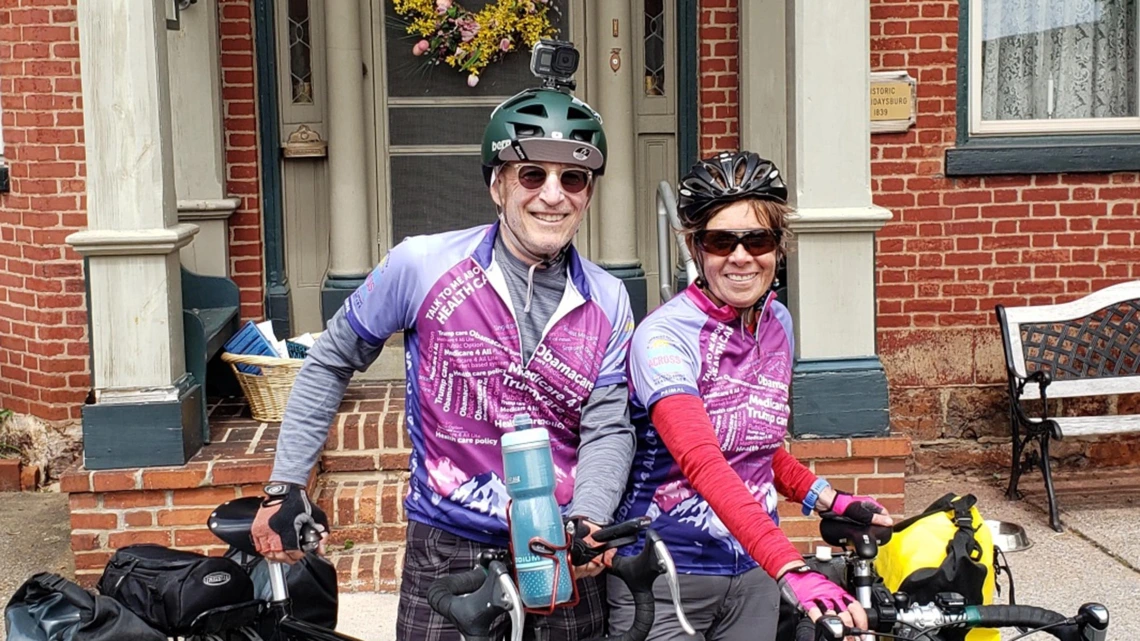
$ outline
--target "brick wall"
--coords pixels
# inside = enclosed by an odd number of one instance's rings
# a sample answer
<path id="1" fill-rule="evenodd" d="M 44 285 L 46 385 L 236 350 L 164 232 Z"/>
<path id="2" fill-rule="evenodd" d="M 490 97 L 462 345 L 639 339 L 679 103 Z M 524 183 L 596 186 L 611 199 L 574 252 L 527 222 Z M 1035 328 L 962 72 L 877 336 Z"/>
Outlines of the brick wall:
<path id="1" fill-rule="evenodd" d="M 76 17 L 73 0 L 49 2 L 0 3 L 0 97 L 3 113 L 4 152 L 11 174 L 11 192 L 0 195 L 0 407 L 54 421 L 77 419 L 89 384 L 87 333 L 82 260 L 65 242 L 65 237 L 86 225 L 84 156 Z"/>
<path id="2" fill-rule="evenodd" d="M 703 158 L 725 150 L 731 151 L 739 148 L 738 90 L 739 84 L 737 76 L 738 66 L 738 0 L 699 0 L 698 63 L 699 87 L 698 93 L 699 115 L 699 154 Z"/>
<path id="3" fill-rule="evenodd" d="M 73 0 L 48 0 L 36 3 L 0 3 L 0 89 L 6 157 L 11 173 L 11 193 L 0 194 L 0 407 L 50 420 L 78 419 L 90 384 L 89 353 L 82 259 L 65 243 L 66 236 L 86 226 L 85 175 L 77 23 Z M 226 161 L 226 192 L 242 200 L 230 222 L 231 273 L 241 289 L 242 318 L 264 319 L 261 212 L 251 0 L 221 0 L 219 5 Z"/>
<path id="4" fill-rule="evenodd" d="M 226 165 L 226 194 L 242 199 L 239 208 L 230 218 L 230 275 L 240 289 L 242 319 L 264 319 L 264 274 L 261 218 L 260 167 L 258 157 L 255 69 L 253 37 L 252 0 L 219 0 L 219 22 Z"/>
<path id="5" fill-rule="evenodd" d="M 945 150 L 955 144 L 956 128 L 958 1 L 899 2 L 871 0 L 871 69 L 904 70 L 917 79 L 917 125 L 907 132 L 872 135 L 873 201 L 895 213 L 877 238 L 877 281 L 879 346 L 890 384 L 893 427 L 914 437 L 917 468 L 1008 465 L 1008 430 L 1002 349 L 993 306 L 1065 302 L 1108 285 L 1140 277 L 1140 177 L 1136 172 L 960 178 L 944 177 Z M 1092 444 L 1064 441 L 1054 453 L 1073 462 L 1126 463 L 1140 453 L 1140 439 L 1115 439 Z M 1071 403 L 1063 411 L 1109 411 L 1111 402 Z"/>

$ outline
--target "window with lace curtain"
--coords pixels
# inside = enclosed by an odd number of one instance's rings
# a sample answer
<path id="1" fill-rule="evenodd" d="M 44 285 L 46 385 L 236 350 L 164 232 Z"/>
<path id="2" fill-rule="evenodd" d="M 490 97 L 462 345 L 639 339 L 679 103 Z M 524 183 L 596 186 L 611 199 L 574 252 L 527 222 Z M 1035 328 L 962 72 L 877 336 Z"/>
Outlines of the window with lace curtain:
<path id="1" fill-rule="evenodd" d="M 1137 8 L 1140 0 L 960 0 L 958 148 L 947 152 L 947 173 L 953 175 L 976 173 L 1029 173 L 1036 167 L 1043 171 L 1140 169 L 1140 19 Z M 1092 147 L 1093 156 L 1104 155 L 1109 164 L 1099 168 L 1087 154 L 1081 154 L 1084 164 L 1040 158 L 1035 162 L 1031 155 L 1048 156 L 1052 146 Z M 971 172 L 958 161 L 976 159 L 1000 149 L 1023 149 L 1017 156 L 1005 152 L 996 166 L 975 166 Z"/>

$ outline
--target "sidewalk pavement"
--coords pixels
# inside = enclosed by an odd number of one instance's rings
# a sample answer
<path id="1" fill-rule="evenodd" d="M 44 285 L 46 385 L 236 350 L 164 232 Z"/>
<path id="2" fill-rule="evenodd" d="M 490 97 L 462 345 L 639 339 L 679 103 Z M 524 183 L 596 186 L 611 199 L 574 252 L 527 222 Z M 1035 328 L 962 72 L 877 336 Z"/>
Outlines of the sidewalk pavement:
<path id="1" fill-rule="evenodd" d="M 1140 620 L 1130 611 L 1140 600 L 1140 477 L 1134 470 L 1130 475 L 1107 475 L 1098 479 L 1083 477 L 1073 484 L 1058 483 L 1065 533 L 1056 533 L 1049 527 L 1040 475 L 1030 475 L 1020 483 L 1027 499 L 1016 502 L 1006 501 L 998 479 L 959 476 L 915 479 L 907 481 L 906 514 L 916 514 L 945 493 L 972 493 L 978 497 L 978 508 L 984 518 L 1014 522 L 1024 526 L 1033 545 L 1028 549 L 1006 555 L 1014 576 L 1017 603 L 1052 609 L 1067 615 L 1075 614 L 1080 605 L 1094 600 L 1107 606 L 1110 612 L 1110 641 L 1140 640 Z M 396 594 L 341 594 L 339 630 L 365 641 L 395 641 Z M 1042 632 L 1029 639 L 1054 638 Z M 1007 631 L 1002 639 L 1011 639 L 1017 631 Z M 998 602 L 1007 603 L 1008 594 L 1003 593 Z"/>

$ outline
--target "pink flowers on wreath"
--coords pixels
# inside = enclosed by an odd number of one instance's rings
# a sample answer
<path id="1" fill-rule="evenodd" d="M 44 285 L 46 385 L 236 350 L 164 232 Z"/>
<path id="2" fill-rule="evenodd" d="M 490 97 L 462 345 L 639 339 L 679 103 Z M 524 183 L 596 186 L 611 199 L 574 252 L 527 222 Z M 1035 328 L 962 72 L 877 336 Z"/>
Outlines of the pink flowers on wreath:
<path id="1" fill-rule="evenodd" d="M 469 42 L 474 39 L 480 28 L 480 26 L 472 16 L 465 16 L 457 21 L 457 24 L 459 28 L 462 42 Z"/>
<path id="2" fill-rule="evenodd" d="M 412 53 L 416 56 L 420 56 L 427 52 L 430 48 L 430 43 L 426 40 L 420 40 L 413 46 Z"/>
<path id="3" fill-rule="evenodd" d="M 509 38 L 503 38 L 500 42 L 499 46 L 501 51 L 506 52 L 510 50 L 511 42 Z"/>
<path id="4" fill-rule="evenodd" d="M 473 88 L 478 84 L 479 80 L 479 76 L 474 73 L 470 73 L 467 79 L 467 83 L 468 87 Z"/>
<path id="5" fill-rule="evenodd" d="M 442 14 L 447 12 L 451 8 L 452 4 L 452 0 L 436 0 L 435 4 L 437 14 Z"/>

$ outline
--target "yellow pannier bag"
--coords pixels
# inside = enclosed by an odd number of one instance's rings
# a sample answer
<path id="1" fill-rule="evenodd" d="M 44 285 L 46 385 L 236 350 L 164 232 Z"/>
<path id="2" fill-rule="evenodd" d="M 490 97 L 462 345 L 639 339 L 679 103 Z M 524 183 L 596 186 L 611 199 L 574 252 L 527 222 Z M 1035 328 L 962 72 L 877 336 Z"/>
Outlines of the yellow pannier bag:
<path id="1" fill-rule="evenodd" d="M 943 592 L 955 592 L 964 596 L 966 605 L 987 605 L 992 603 L 995 590 L 994 551 L 992 535 L 975 506 L 977 497 L 969 494 L 959 497 L 951 493 L 932 503 L 924 512 L 895 524 L 891 540 L 880 548 L 875 567 L 889 590 L 908 594 L 912 603 L 925 604 L 933 602 L 936 594 Z M 951 641 L 999 641 L 1000 633 L 992 629 L 973 629 L 963 636 L 961 631 L 942 630 L 938 634 Z"/>

